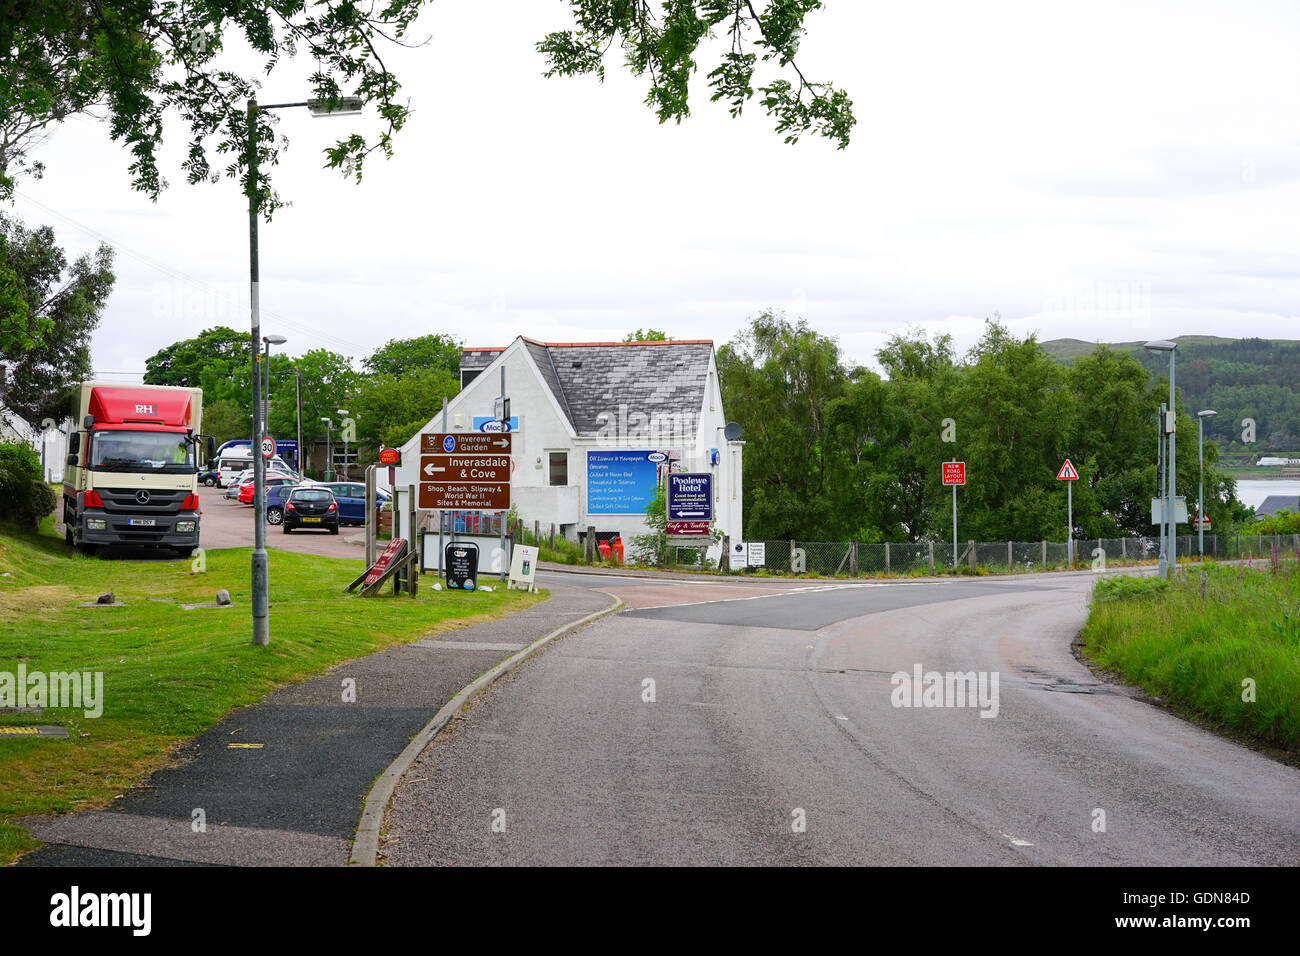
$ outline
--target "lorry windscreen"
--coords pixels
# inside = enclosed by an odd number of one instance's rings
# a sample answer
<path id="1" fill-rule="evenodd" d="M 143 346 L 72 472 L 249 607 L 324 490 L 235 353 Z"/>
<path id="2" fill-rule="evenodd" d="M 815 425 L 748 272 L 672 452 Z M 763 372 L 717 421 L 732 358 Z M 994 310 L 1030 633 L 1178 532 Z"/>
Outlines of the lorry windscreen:
<path id="1" fill-rule="evenodd" d="M 136 472 L 145 471 L 172 473 L 190 473 L 195 471 L 194 446 L 183 434 L 158 432 L 116 430 L 94 432 L 92 440 L 89 467 L 94 470 Z"/>

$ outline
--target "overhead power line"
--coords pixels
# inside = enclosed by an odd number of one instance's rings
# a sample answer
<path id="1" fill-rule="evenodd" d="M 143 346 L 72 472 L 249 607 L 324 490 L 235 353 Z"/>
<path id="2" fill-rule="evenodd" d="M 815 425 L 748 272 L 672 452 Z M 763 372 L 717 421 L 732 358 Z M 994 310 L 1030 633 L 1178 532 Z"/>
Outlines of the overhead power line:
<path id="1" fill-rule="evenodd" d="M 184 272 L 119 242 L 91 227 L 19 191 L 17 197 L 120 252 L 164 274 L 193 284 L 232 305 L 234 313 L 246 305 L 227 294 L 214 288 L 212 284 Z M 310 325 L 293 320 L 263 308 L 262 313 L 264 320 L 268 318 L 282 326 L 345 349 L 355 356 L 363 356 L 371 350 L 354 342 L 332 335 Z"/>

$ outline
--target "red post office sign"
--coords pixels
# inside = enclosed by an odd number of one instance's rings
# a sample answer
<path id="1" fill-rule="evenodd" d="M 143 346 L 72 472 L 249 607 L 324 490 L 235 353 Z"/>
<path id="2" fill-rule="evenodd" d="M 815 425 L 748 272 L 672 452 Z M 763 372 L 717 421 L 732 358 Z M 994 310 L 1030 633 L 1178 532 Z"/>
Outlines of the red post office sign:
<path id="1" fill-rule="evenodd" d="M 379 452 L 378 459 L 380 464 L 388 466 L 401 466 L 401 453 L 399 449 L 389 448 L 384 448 Z"/>

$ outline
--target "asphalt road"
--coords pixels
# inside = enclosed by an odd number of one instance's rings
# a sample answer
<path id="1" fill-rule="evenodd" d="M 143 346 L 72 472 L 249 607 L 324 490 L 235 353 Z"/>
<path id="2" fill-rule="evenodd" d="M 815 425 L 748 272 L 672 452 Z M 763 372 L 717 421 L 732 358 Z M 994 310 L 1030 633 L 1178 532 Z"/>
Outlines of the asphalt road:
<path id="1" fill-rule="evenodd" d="M 1180 720 L 1121 686 L 1098 680 L 1071 655 L 1070 642 L 1084 621 L 1092 574 L 1029 575 L 971 580 L 866 582 L 846 585 L 761 579 L 672 583 L 545 572 L 538 580 L 600 588 L 625 598 L 630 608 L 564 639 L 496 685 L 429 747 L 405 775 L 389 807 L 383 851 L 390 865 L 495 864 L 889 864 L 1293 865 L 1300 856 L 1300 772 Z M 969 706 L 896 706 L 895 672 L 911 673 L 984 673 L 986 697 Z"/>

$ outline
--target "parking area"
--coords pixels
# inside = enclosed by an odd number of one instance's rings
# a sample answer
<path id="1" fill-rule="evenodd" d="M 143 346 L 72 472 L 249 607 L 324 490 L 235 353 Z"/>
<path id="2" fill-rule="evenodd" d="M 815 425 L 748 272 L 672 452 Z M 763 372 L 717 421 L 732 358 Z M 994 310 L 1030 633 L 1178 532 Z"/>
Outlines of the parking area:
<path id="1" fill-rule="evenodd" d="M 199 493 L 201 507 L 200 542 L 202 547 L 209 549 L 252 546 L 254 542 L 253 507 L 226 498 L 224 489 L 200 486 Z M 364 528 L 359 526 L 344 526 L 336 536 L 322 531 L 296 531 L 286 536 L 279 527 L 267 524 L 266 547 L 305 553 L 364 560 Z"/>

